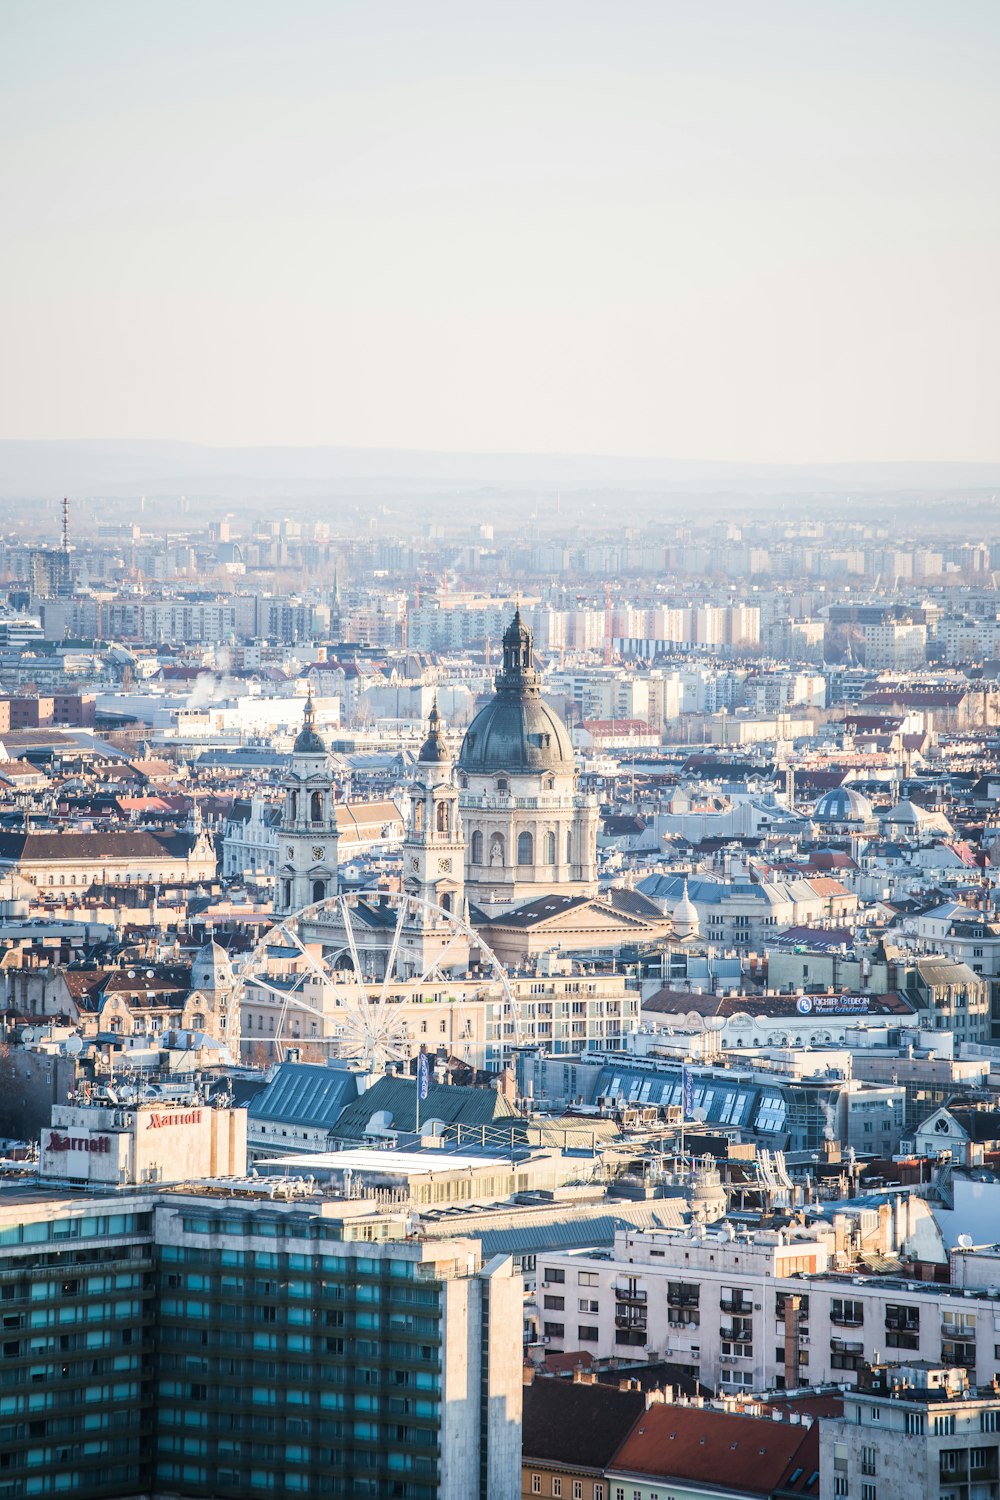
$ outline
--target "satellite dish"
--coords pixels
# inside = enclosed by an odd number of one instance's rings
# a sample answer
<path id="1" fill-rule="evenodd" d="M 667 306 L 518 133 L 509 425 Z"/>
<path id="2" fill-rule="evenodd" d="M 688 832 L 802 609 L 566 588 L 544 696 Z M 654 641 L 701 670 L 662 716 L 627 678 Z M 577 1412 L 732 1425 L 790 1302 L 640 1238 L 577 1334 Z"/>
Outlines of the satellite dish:
<path id="1" fill-rule="evenodd" d="M 82 1038 L 75 1034 L 68 1037 L 64 1042 L 62 1046 L 63 1054 L 69 1057 L 76 1057 L 82 1052 L 84 1045 Z"/>
<path id="2" fill-rule="evenodd" d="M 966 1233 L 958 1235 L 957 1244 L 959 1248 L 966 1249 L 972 1248 L 974 1243 L 972 1237 Z"/>
<path id="3" fill-rule="evenodd" d="M 693 1120 L 700 1122 L 704 1122 L 707 1117 L 707 1110 L 703 1107 L 698 1107 L 691 1112 Z"/>
<path id="4" fill-rule="evenodd" d="M 21 1040 L 22 1044 L 28 1044 L 33 1043 L 36 1039 L 36 1034 L 34 1028 L 24 1028 L 21 1034 Z"/>

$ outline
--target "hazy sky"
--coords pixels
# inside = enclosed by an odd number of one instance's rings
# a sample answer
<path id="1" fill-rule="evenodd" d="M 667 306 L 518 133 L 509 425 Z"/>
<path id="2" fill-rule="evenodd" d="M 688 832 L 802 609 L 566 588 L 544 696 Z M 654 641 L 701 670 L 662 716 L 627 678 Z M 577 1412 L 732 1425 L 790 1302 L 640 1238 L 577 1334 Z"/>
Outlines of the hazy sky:
<path id="1" fill-rule="evenodd" d="M 1000 3 L 996 0 L 571 0 L 404 0 L 265 0 L 0 0 L 0 256 L 4 309 L 0 340 L 0 437 L 178 437 L 212 443 L 328 443 L 475 450 L 631 453 L 703 460 L 1000 459 Z"/>

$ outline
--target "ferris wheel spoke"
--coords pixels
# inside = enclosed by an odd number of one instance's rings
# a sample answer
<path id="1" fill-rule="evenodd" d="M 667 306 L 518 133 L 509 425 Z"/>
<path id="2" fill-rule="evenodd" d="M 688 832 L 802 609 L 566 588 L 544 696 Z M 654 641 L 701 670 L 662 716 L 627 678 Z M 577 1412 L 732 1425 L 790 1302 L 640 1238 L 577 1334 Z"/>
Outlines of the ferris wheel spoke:
<path id="1" fill-rule="evenodd" d="M 395 968 L 399 947 L 407 913 L 407 899 L 404 895 L 401 901 L 385 972 L 377 1001 L 380 1006 L 385 1003 L 389 987 Z"/>
<path id="2" fill-rule="evenodd" d="M 331 982 L 330 972 L 317 960 L 315 956 L 296 934 L 288 929 L 282 928 L 286 932 L 290 942 L 305 960 L 316 977 L 325 985 Z"/>
<path id="3" fill-rule="evenodd" d="M 350 957 L 356 984 L 359 1007 L 366 1028 L 370 1028 L 371 1021 L 369 1000 L 360 963 L 356 941 L 346 898 L 342 897 L 340 902 L 344 923 Z"/>
<path id="4" fill-rule="evenodd" d="M 294 1003 L 310 1008 L 307 1003 L 301 999 L 298 983 L 287 987 L 282 987 L 268 982 L 255 975 L 248 983 L 247 988 L 265 991 L 283 1003 L 293 996 L 298 996 Z"/>
<path id="5" fill-rule="evenodd" d="M 453 934 L 443 949 L 438 953 L 416 981 L 417 984 L 421 984 L 439 968 L 448 954 L 465 935 L 460 927 Z"/>

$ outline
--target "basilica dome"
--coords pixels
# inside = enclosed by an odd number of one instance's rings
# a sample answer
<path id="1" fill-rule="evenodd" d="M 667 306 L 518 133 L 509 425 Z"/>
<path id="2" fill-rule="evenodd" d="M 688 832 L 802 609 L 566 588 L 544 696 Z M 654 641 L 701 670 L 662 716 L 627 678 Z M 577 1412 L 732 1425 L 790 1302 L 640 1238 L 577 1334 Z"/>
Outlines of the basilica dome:
<path id="1" fill-rule="evenodd" d="M 537 673 L 532 665 L 532 635 L 522 621 L 518 610 L 504 635 L 504 666 L 495 678 L 496 696 L 476 715 L 463 740 L 458 764 L 463 771 L 481 774 L 505 772 L 512 774 L 572 773 L 576 764 L 568 729 L 557 712 L 543 701 Z"/>

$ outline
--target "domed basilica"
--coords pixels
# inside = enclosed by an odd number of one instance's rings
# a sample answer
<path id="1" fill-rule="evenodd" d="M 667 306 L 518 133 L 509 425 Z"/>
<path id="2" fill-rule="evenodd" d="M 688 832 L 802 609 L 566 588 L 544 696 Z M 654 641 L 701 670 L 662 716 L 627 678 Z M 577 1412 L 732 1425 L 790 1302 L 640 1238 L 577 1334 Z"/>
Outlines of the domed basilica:
<path id="1" fill-rule="evenodd" d="M 452 760 L 435 703 L 410 787 L 410 811 L 402 851 L 402 892 L 424 904 L 423 915 L 407 918 L 397 956 L 401 972 L 421 975 L 447 956 L 450 968 L 467 968 L 473 940 L 463 949 L 448 930 L 449 916 L 485 933 L 490 949 L 505 962 L 519 964 L 544 951 L 606 951 L 622 942 L 653 941 L 665 935 L 667 926 L 658 908 L 632 892 L 610 890 L 598 898 L 597 859 L 598 799 L 578 789 L 575 759 L 567 727 L 557 712 L 543 700 L 533 657 L 532 635 L 517 610 L 503 638 L 503 664 L 495 679 L 495 694 L 468 726 L 457 761 Z M 315 727 L 311 698 L 285 779 L 285 806 L 277 833 L 280 849 L 275 912 L 286 916 L 338 893 L 338 835 L 328 756 Z M 326 942 L 333 917 L 314 917 Z"/>
<path id="2" fill-rule="evenodd" d="M 539 676 L 534 666 L 532 636 L 517 610 L 503 638 L 503 664 L 495 679 L 495 696 L 477 714 L 464 736 L 457 762 L 452 762 L 435 705 L 411 785 L 411 811 L 403 851 L 403 890 L 451 913 L 492 921 L 545 896 L 596 897 L 598 798 L 578 790 L 574 752 L 565 722 L 542 697 Z M 311 697 L 285 779 L 285 804 L 279 828 L 277 912 L 285 915 L 337 893 L 338 833 L 327 749 L 316 731 Z"/>
<path id="3" fill-rule="evenodd" d="M 517 610 L 503 638 L 503 664 L 495 679 L 496 695 L 476 716 L 465 735 L 458 760 L 458 797 L 465 839 L 465 895 L 490 918 L 546 894 L 592 896 L 597 892 L 596 842 L 598 799 L 578 791 L 575 759 L 568 731 L 558 713 L 543 700 L 533 657 L 532 636 Z"/>

